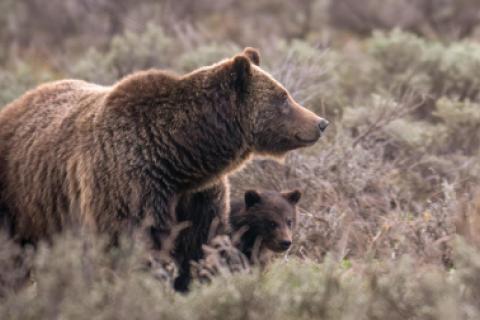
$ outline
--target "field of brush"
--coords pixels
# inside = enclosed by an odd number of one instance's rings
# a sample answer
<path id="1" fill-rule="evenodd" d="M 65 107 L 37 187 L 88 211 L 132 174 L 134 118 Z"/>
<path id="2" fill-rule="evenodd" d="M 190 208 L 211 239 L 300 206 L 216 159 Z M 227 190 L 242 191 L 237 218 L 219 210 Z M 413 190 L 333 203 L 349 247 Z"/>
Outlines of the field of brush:
<path id="1" fill-rule="evenodd" d="M 119 247 L 106 252 L 102 237 L 75 231 L 57 236 L 51 245 L 43 244 L 36 250 L 18 247 L 0 233 L 0 319 L 397 319 L 480 319 L 480 129 L 480 31 L 478 17 L 471 14 L 480 11 L 478 1 L 383 0 L 220 1 L 107 1 L 21 1 L 5 0 L 0 3 L 0 108 L 39 83 L 64 78 L 77 78 L 107 85 L 136 70 L 162 68 L 184 73 L 234 55 L 247 46 L 257 47 L 262 55 L 262 66 L 287 88 L 295 99 L 331 122 L 325 136 L 313 147 L 291 153 L 282 164 L 258 158 L 230 178 L 232 198 L 241 197 L 246 188 L 283 190 L 297 188 L 302 191 L 299 222 L 291 250 L 265 270 L 239 267 L 222 252 L 231 250 L 220 244 L 213 248 L 217 273 L 207 285 L 197 281 L 188 296 L 172 292 L 170 282 L 176 268 L 165 263 L 146 271 L 141 262 L 146 253 L 141 244 L 125 237 Z"/>

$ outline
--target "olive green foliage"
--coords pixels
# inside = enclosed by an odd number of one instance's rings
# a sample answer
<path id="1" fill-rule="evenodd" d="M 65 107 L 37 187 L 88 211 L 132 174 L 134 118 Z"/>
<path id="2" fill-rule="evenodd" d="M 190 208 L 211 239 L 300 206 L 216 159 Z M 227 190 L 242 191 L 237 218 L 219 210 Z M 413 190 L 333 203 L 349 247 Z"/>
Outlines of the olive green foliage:
<path id="1" fill-rule="evenodd" d="M 103 238 L 73 230 L 34 250 L 28 247 L 20 249 L 5 237 L 0 238 L 0 319 L 120 319 L 266 319 L 478 319 L 480 290 L 480 192 L 480 46 L 468 24 L 459 22 L 473 1 L 446 1 L 444 16 L 436 9 L 427 18 L 425 8 L 408 1 L 386 1 L 378 14 L 404 6 L 424 17 L 427 24 L 396 24 L 410 33 L 383 23 L 378 27 L 388 30 L 372 32 L 337 7 L 349 1 L 301 0 L 293 6 L 270 0 L 232 2 L 167 0 L 164 6 L 149 0 L 138 6 L 123 0 L 114 11 L 107 1 L 53 1 L 50 6 L 77 11 L 81 20 L 88 7 L 109 19 L 92 19 L 90 28 L 76 20 L 62 37 L 50 30 L 52 24 L 39 22 L 50 13 L 39 12 L 39 21 L 28 21 L 24 19 L 32 9 L 43 10 L 32 1 L 22 6 L 12 1 L 5 2 L 6 12 L 23 13 L 15 15 L 0 14 L 0 24 L 5 24 L 0 40 L 8 44 L 0 48 L 0 105 L 5 105 L 32 87 L 49 80 L 74 77 L 109 85 L 133 71 L 159 67 L 183 73 L 237 54 L 246 44 L 259 47 L 263 66 L 290 91 L 295 99 L 332 122 L 322 139 L 315 146 L 290 153 L 282 162 L 257 158 L 230 178 L 232 198 L 241 198 L 246 189 L 257 188 L 281 190 L 297 188 L 302 191 L 297 228 L 292 249 L 263 271 L 249 265 L 228 239 L 216 238 L 205 248 L 206 259 L 194 265 L 195 284 L 188 296 L 173 293 L 170 285 L 176 270 L 169 258 L 152 256 L 138 241 L 125 236 L 119 248 L 107 249 Z M 31 48 L 41 39 L 63 42 L 61 54 L 56 46 L 40 52 Z M 336 24 L 361 32 L 362 37 L 335 29 Z M 31 40 L 31 29 L 39 29 L 40 38 Z M 375 1 L 364 1 L 365 9 L 373 10 Z M 348 23 L 333 23 L 339 19 L 353 19 Z M 147 258 L 153 267 L 146 268 Z"/>
<path id="2" fill-rule="evenodd" d="M 247 319 L 476 319 L 479 313 L 478 300 L 480 280 L 480 255 L 476 250 L 459 241 L 455 243 L 457 268 L 448 270 L 433 266 L 420 266 L 407 256 L 391 262 L 369 259 L 361 266 L 327 257 L 322 264 L 297 258 L 286 261 L 278 261 L 265 271 L 254 270 L 248 273 L 225 274 L 217 277 L 209 284 L 196 285 L 191 293 L 185 296 L 174 293 L 169 284 L 142 268 L 138 260 L 146 253 L 138 243 L 126 242 L 116 249 L 107 251 L 101 238 L 84 234 L 67 234 L 56 240 L 53 246 L 41 246 L 25 267 L 34 269 L 36 283 L 27 283 L 16 293 L 11 293 L 3 297 L 0 306 L 0 318 L 5 319 L 133 319 Z M 13 244 L 3 241 L 0 247 L 0 262 L 4 268 L 5 254 L 19 251 Z M 14 275 L 12 269 L 2 269 L 2 274 Z"/>
<path id="3" fill-rule="evenodd" d="M 55 78 L 52 71 L 39 69 L 33 65 L 20 61 L 18 61 L 12 65 L 9 69 L 4 70 L 0 70 L 0 105 L 3 106 L 15 99 L 28 90 L 41 83 L 52 80 Z"/>

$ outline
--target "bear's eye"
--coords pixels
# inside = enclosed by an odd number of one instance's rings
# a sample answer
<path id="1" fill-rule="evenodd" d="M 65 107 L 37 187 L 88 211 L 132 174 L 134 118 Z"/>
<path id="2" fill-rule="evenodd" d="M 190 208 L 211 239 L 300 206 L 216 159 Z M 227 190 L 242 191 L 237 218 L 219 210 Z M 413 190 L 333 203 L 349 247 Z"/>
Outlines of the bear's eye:
<path id="1" fill-rule="evenodd" d="M 284 101 L 288 100 L 288 93 L 284 91 L 280 94 L 280 99 Z"/>
<path id="2" fill-rule="evenodd" d="M 268 224 L 269 228 L 273 229 L 277 228 L 278 224 L 277 223 L 273 221 L 269 221 Z"/>
<path id="3" fill-rule="evenodd" d="M 289 221 L 288 219 L 286 223 L 289 228 L 291 228 L 293 224 L 293 221 L 289 219 Z"/>

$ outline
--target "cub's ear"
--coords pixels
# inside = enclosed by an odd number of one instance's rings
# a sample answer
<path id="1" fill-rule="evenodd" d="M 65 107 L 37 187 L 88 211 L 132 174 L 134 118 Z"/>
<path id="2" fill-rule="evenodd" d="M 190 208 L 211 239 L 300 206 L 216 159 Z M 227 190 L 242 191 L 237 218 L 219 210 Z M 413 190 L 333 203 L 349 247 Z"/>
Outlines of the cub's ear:
<path id="1" fill-rule="evenodd" d="M 298 203 L 301 198 L 302 193 L 298 190 L 293 190 L 293 191 L 282 193 L 283 197 L 292 204 L 295 205 Z"/>
<path id="2" fill-rule="evenodd" d="M 246 92 L 247 87 L 251 77 L 251 66 L 250 61 L 244 54 L 239 54 L 233 58 L 233 66 L 234 78 L 235 82 L 234 85 L 238 92 L 242 94 Z"/>
<path id="3" fill-rule="evenodd" d="M 261 202 L 261 197 L 259 193 L 257 191 L 253 190 L 249 190 L 245 192 L 244 198 L 246 207 L 249 208 Z"/>
<path id="4" fill-rule="evenodd" d="M 243 51 L 243 53 L 251 62 L 257 66 L 261 65 L 260 64 L 260 60 L 261 60 L 259 51 L 257 49 L 250 47 L 246 47 Z"/>

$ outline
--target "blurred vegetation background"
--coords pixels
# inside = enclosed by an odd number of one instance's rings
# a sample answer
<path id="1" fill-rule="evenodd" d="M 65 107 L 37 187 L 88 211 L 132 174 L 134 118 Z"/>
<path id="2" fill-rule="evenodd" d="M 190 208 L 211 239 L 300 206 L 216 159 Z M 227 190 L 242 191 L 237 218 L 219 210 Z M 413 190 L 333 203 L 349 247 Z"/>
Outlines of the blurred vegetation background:
<path id="1" fill-rule="evenodd" d="M 122 318 L 149 319 L 310 319 L 480 319 L 480 253 L 480 27 L 480 2 L 473 0 L 223 0 L 141 0 L 1 0 L 0 5 L 0 107 L 41 82 L 73 77 L 108 85 L 136 70 L 158 67 L 184 73 L 235 54 L 245 46 L 255 46 L 262 52 L 262 66 L 282 82 L 298 101 L 331 121 L 327 134 L 316 146 L 290 154 L 283 164 L 257 159 L 232 178 L 232 197 L 240 197 L 247 188 L 289 189 L 298 187 L 304 195 L 300 203 L 300 220 L 292 250 L 266 271 L 251 269 L 232 274 L 231 260 L 219 253 L 216 261 L 220 275 L 209 285 L 198 286 L 187 297 L 172 293 L 168 285 L 170 276 L 165 265 L 146 272 L 135 263 L 144 252 L 139 243 L 127 243 L 111 252 L 101 251 L 97 236 L 74 233 L 36 251 L 21 250 L 4 238 L 0 242 L 0 319 L 77 318 L 115 319 Z M 30 283 L 26 286 L 22 280 L 30 273 Z"/>

